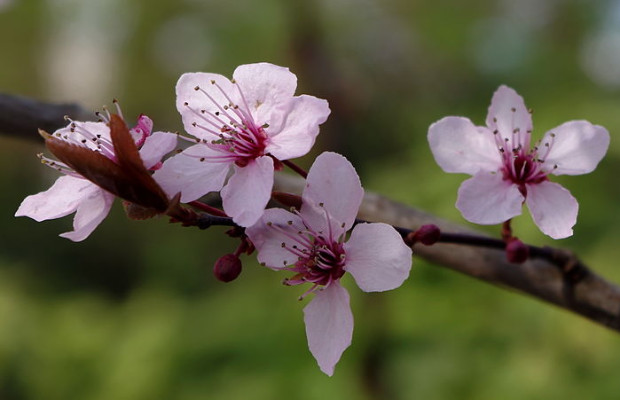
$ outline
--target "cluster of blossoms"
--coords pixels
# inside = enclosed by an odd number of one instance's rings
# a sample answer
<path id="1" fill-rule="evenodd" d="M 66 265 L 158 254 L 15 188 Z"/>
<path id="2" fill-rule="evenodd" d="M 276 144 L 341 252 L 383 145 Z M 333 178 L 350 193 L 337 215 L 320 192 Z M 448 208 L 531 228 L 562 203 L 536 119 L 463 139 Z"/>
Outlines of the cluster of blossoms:
<path id="1" fill-rule="evenodd" d="M 410 275 L 413 238 L 429 245 L 440 237 L 437 228 L 404 237 L 391 225 L 356 220 L 364 193 L 356 170 L 342 155 L 326 152 L 317 157 L 307 175 L 289 160 L 308 154 L 330 112 L 327 101 L 306 95 L 295 96 L 296 78 L 287 68 L 261 63 L 237 67 L 232 80 L 218 74 L 190 73 L 182 75 L 176 86 L 176 105 L 189 137 L 180 137 L 191 144 L 162 162 L 177 147 L 177 134 L 152 131 L 153 122 L 143 114 L 130 130 L 120 115 L 101 115 L 100 122 L 74 122 L 50 135 L 44 134 L 48 147 L 61 161 L 41 156 L 42 162 L 63 174 L 49 190 L 25 198 L 15 216 L 27 216 L 39 221 L 61 217 L 75 212 L 74 231 L 60 235 L 77 242 L 85 239 L 107 215 L 115 196 L 125 200 L 129 216 L 144 218 L 161 213 L 187 225 L 201 225 L 192 206 L 224 219 L 237 227 L 234 235 L 242 240 L 238 252 L 222 257 L 216 265 L 224 281 L 234 280 L 240 271 L 239 254 L 257 252 L 260 264 L 274 270 L 289 272 L 284 284 L 291 286 L 306 284 L 307 288 L 300 298 L 313 297 L 303 311 L 309 348 L 323 372 L 330 375 L 352 338 L 353 321 L 348 292 L 339 282 L 348 272 L 362 291 L 385 291 L 399 287 Z M 569 121 L 548 133 L 539 144 L 530 149 L 531 117 L 520 95 L 503 85 L 494 95 L 485 127 L 476 127 L 467 118 L 447 117 L 430 126 L 428 137 L 434 157 L 443 170 L 474 175 L 460 187 L 457 206 L 467 220 L 482 224 L 504 223 L 520 213 L 525 202 L 542 231 L 555 239 L 570 236 L 577 216 L 577 203 L 566 189 L 548 180 L 548 174 L 580 174 L 592 171 L 605 153 L 610 139 L 606 129 L 583 121 Z M 273 194 L 274 172 L 287 164 L 306 178 L 305 189 L 290 211 L 266 207 Z M 223 211 L 198 202 L 205 193 L 220 192 Z"/>

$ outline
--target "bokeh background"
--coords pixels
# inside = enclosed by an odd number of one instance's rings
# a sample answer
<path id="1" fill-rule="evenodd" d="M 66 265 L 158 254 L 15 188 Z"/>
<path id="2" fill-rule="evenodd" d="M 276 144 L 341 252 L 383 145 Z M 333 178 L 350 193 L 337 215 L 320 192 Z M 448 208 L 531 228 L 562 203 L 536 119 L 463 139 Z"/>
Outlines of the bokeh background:
<path id="1" fill-rule="evenodd" d="M 34 131 L 31 138 L 0 136 L 0 399 L 150 400 L 155 399 L 617 399 L 620 395 L 620 337 L 611 331 L 537 301 L 474 280 L 415 258 L 411 278 L 398 290 L 381 294 L 362 294 L 349 279 L 356 323 L 352 348 L 346 351 L 332 379 L 321 374 L 307 348 L 301 311 L 305 303 L 296 300 L 304 289 L 281 286 L 282 275 L 257 266 L 248 256 L 241 278 L 227 285 L 215 280 L 210 272 L 215 259 L 237 246 L 218 227 L 204 232 L 169 224 L 163 219 L 140 222 L 127 220 L 119 203 L 108 218 L 85 242 L 75 244 L 56 235 L 70 229 L 71 217 L 43 223 L 12 217 L 23 197 L 46 189 L 57 176 L 39 163 L 35 155 L 44 150 Z M 557 178 L 580 200 L 580 214 L 574 237 L 554 243 L 537 231 L 527 214 L 514 221 L 518 235 L 530 243 L 570 247 L 598 272 L 619 283 L 620 229 L 618 172 L 620 161 L 620 1 L 476 0 L 457 2 L 438 0 L 234 0 L 0 0 L 0 91 L 53 102 L 75 102 L 94 110 L 118 97 L 128 120 L 144 112 L 154 118 L 157 130 L 182 130 L 174 105 L 174 84 L 183 71 L 208 71 L 230 75 L 238 64 L 266 61 L 290 67 L 299 77 L 299 91 L 328 99 L 333 110 L 313 155 L 325 150 L 339 151 L 355 163 L 366 188 L 464 224 L 454 205 L 457 189 L 464 176 L 443 174 L 432 159 L 425 137 L 429 124 L 447 115 L 465 115 L 481 125 L 493 91 L 502 83 L 514 87 L 534 110 L 535 137 L 569 119 L 586 119 L 609 128 L 612 138 L 610 151 L 597 170 L 588 176 Z M 309 155 L 298 162 L 309 167 L 314 156 Z M 498 226 L 485 229 L 496 235 Z"/>

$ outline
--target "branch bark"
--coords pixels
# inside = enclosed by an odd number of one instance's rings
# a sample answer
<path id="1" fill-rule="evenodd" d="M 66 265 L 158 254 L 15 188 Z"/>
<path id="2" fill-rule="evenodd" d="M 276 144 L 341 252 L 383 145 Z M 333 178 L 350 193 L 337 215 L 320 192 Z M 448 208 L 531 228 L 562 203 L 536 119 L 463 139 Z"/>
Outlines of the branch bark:
<path id="1" fill-rule="evenodd" d="M 569 252 L 561 249 L 550 249 L 557 255 L 554 262 L 534 257 L 522 264 L 513 264 L 506 261 L 504 250 L 453 244 L 438 243 L 432 246 L 414 245 L 414 254 L 440 266 L 446 267 L 475 278 L 501 287 L 508 288 L 527 294 L 573 312 L 612 329 L 620 332 L 620 288 L 596 274 Z M 370 221 L 382 222 L 414 230 L 425 224 L 435 224 L 443 231 L 486 236 L 481 233 L 391 200 L 375 193 L 366 193 L 358 218 Z M 303 181 L 296 176 L 279 174 L 276 179 L 276 190 L 300 194 L 303 188 Z"/>
<path id="2" fill-rule="evenodd" d="M 571 311 L 598 323 L 620 332 L 620 287 L 597 275 L 568 251 L 557 249 L 550 249 L 556 256 L 552 261 L 533 257 L 523 264 L 511 264 L 506 261 L 504 252 L 496 249 L 455 244 L 438 243 L 432 246 L 414 245 L 414 254 L 436 264 L 501 287 L 513 289 Z M 16 96 L 0 94 L 0 133 L 31 139 L 38 138 L 37 128 L 51 132 L 67 124 L 63 116 L 68 115 L 77 120 L 93 119 L 94 115 L 83 110 L 80 106 L 73 104 L 55 105 Z M 358 218 L 372 221 L 379 221 L 414 230 L 425 224 L 436 224 L 442 231 L 483 235 L 475 231 L 373 193 L 366 193 Z M 302 179 L 292 175 L 276 174 L 276 190 L 300 194 L 304 183 Z"/>
<path id="3" fill-rule="evenodd" d="M 26 139 L 35 140 L 40 139 L 38 133 L 38 129 L 52 132 L 59 128 L 67 125 L 67 121 L 63 117 L 68 116 L 76 120 L 88 120 L 94 118 L 94 114 L 87 112 L 77 104 L 52 104 L 23 97 L 5 94 L 0 93 L 0 133 L 6 135 L 14 136 Z"/>

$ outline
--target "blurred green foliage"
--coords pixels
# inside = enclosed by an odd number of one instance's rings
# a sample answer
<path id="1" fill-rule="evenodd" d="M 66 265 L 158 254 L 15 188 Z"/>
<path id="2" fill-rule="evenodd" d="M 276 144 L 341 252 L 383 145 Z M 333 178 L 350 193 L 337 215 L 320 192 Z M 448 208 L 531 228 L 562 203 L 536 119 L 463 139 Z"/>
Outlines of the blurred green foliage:
<path id="1" fill-rule="evenodd" d="M 410 281 L 395 292 L 363 295 L 349 283 L 356 322 L 353 346 L 346 351 L 332 379 L 321 374 L 307 349 L 298 290 L 279 285 L 283 276 L 259 267 L 248 257 L 241 277 L 230 285 L 216 282 L 209 271 L 216 258 L 237 246 L 217 229 L 200 231 L 169 224 L 165 220 L 127 221 L 119 204 L 91 237 L 78 245 L 56 236 L 70 228 L 71 218 L 39 223 L 12 215 L 24 196 L 46 189 L 57 176 L 37 163 L 35 154 L 43 149 L 35 138 L 0 138 L 0 399 L 37 399 L 341 399 L 617 399 L 620 392 L 620 343 L 616 334 L 563 311 L 415 259 Z M 535 137 L 569 119 L 586 119 L 609 128 L 613 139 L 608 156 L 590 176 L 557 179 L 576 195 L 582 206 L 574 237 L 556 244 L 571 248 L 600 273 L 618 282 L 620 219 L 618 211 L 620 146 L 616 137 L 620 127 L 620 45 L 609 38 L 620 36 L 620 7 L 617 1 L 445 1 L 367 0 L 156 1 L 0 0 L 0 91 L 54 101 L 73 101 L 94 109 L 118 97 L 128 118 L 145 112 L 155 120 L 156 130 L 182 130 L 174 105 L 174 84 L 183 71 L 208 71 L 229 75 L 238 64 L 263 61 L 289 66 L 299 77 L 299 91 L 329 99 L 333 114 L 323 128 L 315 154 L 326 149 L 342 152 L 355 163 L 366 188 L 453 220 L 463 222 L 453 204 L 462 176 L 443 174 L 435 164 L 425 142 L 428 125 L 446 115 L 464 115 L 481 124 L 494 89 L 502 83 L 514 87 L 534 110 Z M 514 221 L 518 235 L 526 241 L 543 245 L 553 242 L 537 231 L 527 215 Z M 313 159 L 310 155 L 299 162 L 308 166 Z"/>

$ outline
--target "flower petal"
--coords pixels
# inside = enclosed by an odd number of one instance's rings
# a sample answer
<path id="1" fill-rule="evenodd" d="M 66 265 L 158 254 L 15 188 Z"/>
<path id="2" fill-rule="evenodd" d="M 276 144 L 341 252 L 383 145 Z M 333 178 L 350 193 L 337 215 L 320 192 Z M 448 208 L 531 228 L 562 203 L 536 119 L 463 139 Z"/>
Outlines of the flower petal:
<path id="1" fill-rule="evenodd" d="M 330 113 L 330 109 L 326 100 L 316 98 L 312 96 L 303 95 L 298 97 L 293 98 L 289 104 L 289 108 L 286 112 L 286 119 L 283 125 L 279 131 L 274 131 L 271 126 L 265 130 L 271 136 L 266 151 L 281 160 L 287 160 L 305 155 L 312 147 L 319 132 L 319 125 L 325 122 Z"/>
<path id="2" fill-rule="evenodd" d="M 370 224 L 358 224 L 353 230 L 349 239 L 344 245 L 346 256 L 346 263 L 345 270 L 353 276 L 357 284 L 362 290 L 367 292 L 391 290 L 400 286 L 409 275 L 412 262 L 412 249 L 405 245 L 401 236 L 392 226 L 382 223 L 372 223 Z"/>
<path id="3" fill-rule="evenodd" d="M 185 73 L 179 79 L 176 86 L 176 102 L 177 110 L 181 115 L 186 132 L 200 139 L 213 140 L 219 139 L 220 128 L 234 119 L 239 122 L 239 118 L 235 116 L 232 110 L 224 110 L 223 106 L 228 106 L 231 101 L 238 102 L 239 98 L 238 90 L 230 80 L 222 75 L 210 73 Z M 229 100 L 222 92 L 226 93 L 231 98 Z"/>
<path id="4" fill-rule="evenodd" d="M 593 171 L 605 154 L 609 146 L 610 138 L 608 131 L 602 126 L 594 125 L 585 120 L 567 122 L 546 133 L 541 143 L 540 154 L 544 159 L 545 169 L 556 175 L 576 175 L 585 174 Z M 544 158 L 545 147 L 548 142 L 550 147 L 548 154 Z"/>
<path id="5" fill-rule="evenodd" d="M 501 174 L 497 173 L 493 174 L 488 172 L 480 172 L 471 178 L 463 182 L 459 188 L 456 206 L 461 212 L 464 218 L 471 222 L 485 225 L 489 225 L 501 223 L 521 213 L 524 198 L 517 186 L 508 181 L 503 180 Z"/>
<path id="6" fill-rule="evenodd" d="M 280 269 L 297 261 L 297 257 L 291 250 L 295 245 L 299 248 L 305 248 L 301 238 L 298 233 L 306 230 L 299 216 L 282 209 L 276 208 L 267 209 L 257 223 L 247 228 L 246 233 L 256 248 L 258 253 L 258 259 L 261 264 L 273 269 Z"/>
<path id="7" fill-rule="evenodd" d="M 571 236 L 573 233 L 572 227 L 575 225 L 578 212 L 578 204 L 576 200 L 567 189 L 556 183 L 548 181 L 544 181 L 534 185 L 526 184 L 527 190 L 526 203 L 534 221 L 543 233 L 555 239 L 561 239 Z"/>
<path id="8" fill-rule="evenodd" d="M 353 332 L 353 316 L 350 308 L 348 291 L 335 282 L 316 294 L 314 298 L 304 309 L 304 318 L 309 348 L 316 360 L 322 372 L 332 377 L 336 365 L 345 349 L 350 346 Z"/>
<path id="9" fill-rule="evenodd" d="M 209 192 L 214 191 L 219 191 L 223 186 L 229 167 L 229 163 L 219 162 L 199 161 L 203 158 L 220 156 L 221 154 L 211 149 L 205 145 L 199 144 L 186 148 L 183 152 L 168 159 L 163 163 L 162 167 L 153 174 L 153 177 L 171 198 L 181 191 L 181 201 L 185 203 L 190 202 L 199 198 Z"/>
<path id="10" fill-rule="evenodd" d="M 86 179 L 69 176 L 61 176 L 55 182 L 47 191 L 26 197 L 21 204 L 14 216 L 27 216 L 39 222 L 46 220 L 59 218 L 75 212 L 79 205 L 84 199 L 88 197 L 93 190 L 98 189 L 98 187 Z"/>
<path id="11" fill-rule="evenodd" d="M 512 144 L 512 148 L 517 148 L 519 143 L 524 148 L 529 148 L 529 134 L 532 130 L 532 120 L 531 115 L 525 105 L 523 98 L 514 90 L 502 84 L 493 95 L 486 120 L 486 125 L 493 131 L 497 129 L 503 140 L 508 139 Z M 517 136 L 513 134 L 518 128 L 520 135 Z M 516 146 L 513 141 L 513 136 L 518 139 Z"/>
<path id="12" fill-rule="evenodd" d="M 177 135 L 169 132 L 156 132 L 147 137 L 140 151 L 140 155 L 146 168 L 149 169 L 161 161 L 162 157 L 172 151 L 176 147 L 177 141 Z"/>
<path id="13" fill-rule="evenodd" d="M 73 224 L 74 231 L 63 233 L 58 235 L 76 242 L 81 241 L 87 238 L 105 218 L 108 214 L 112 206 L 115 196 L 108 192 L 93 185 L 97 189 L 93 189 L 90 193 L 78 206 L 77 211 L 74 217 Z"/>
<path id="14" fill-rule="evenodd" d="M 287 68 L 267 63 L 256 63 L 238 66 L 233 73 L 233 79 L 237 82 L 238 86 L 243 93 L 243 97 L 257 125 L 269 124 L 269 126 L 279 131 L 286 117 L 284 110 L 288 107 L 288 103 L 293 97 L 297 84 L 297 77 Z"/>
<path id="15" fill-rule="evenodd" d="M 331 222 L 331 229 L 336 237 L 350 229 L 357 215 L 364 193 L 359 177 L 351 163 L 339 153 L 325 152 L 317 157 L 309 171 L 302 197 L 302 204 L 301 213 L 303 218 L 309 222 L 315 231 L 326 231 L 330 229 L 325 212 L 321 212 L 320 208 L 324 209 L 327 213 Z"/>
<path id="16" fill-rule="evenodd" d="M 233 218 L 234 222 L 243 227 L 248 227 L 254 224 L 261 217 L 270 198 L 273 186 L 274 172 L 273 159 L 265 156 L 259 157 L 251 161 L 244 167 L 235 166 L 235 171 L 221 192 L 224 211 Z"/>
<path id="17" fill-rule="evenodd" d="M 480 171 L 498 171 L 502 164 L 501 157 L 493 133 L 483 127 L 476 127 L 469 119 L 461 117 L 447 117 L 429 126 L 428 139 L 431 150 L 436 161 L 443 170 L 450 173 L 465 173 L 473 175 Z"/>
<path id="18" fill-rule="evenodd" d="M 46 220 L 60 218 L 78 210 L 74 220 L 74 231 L 59 235 L 74 241 L 84 240 L 98 225 L 107 215 L 114 200 L 114 196 L 85 179 L 69 176 L 61 176 L 47 191 L 26 197 L 23 201 L 14 216 L 27 216 L 39 222 Z"/>

